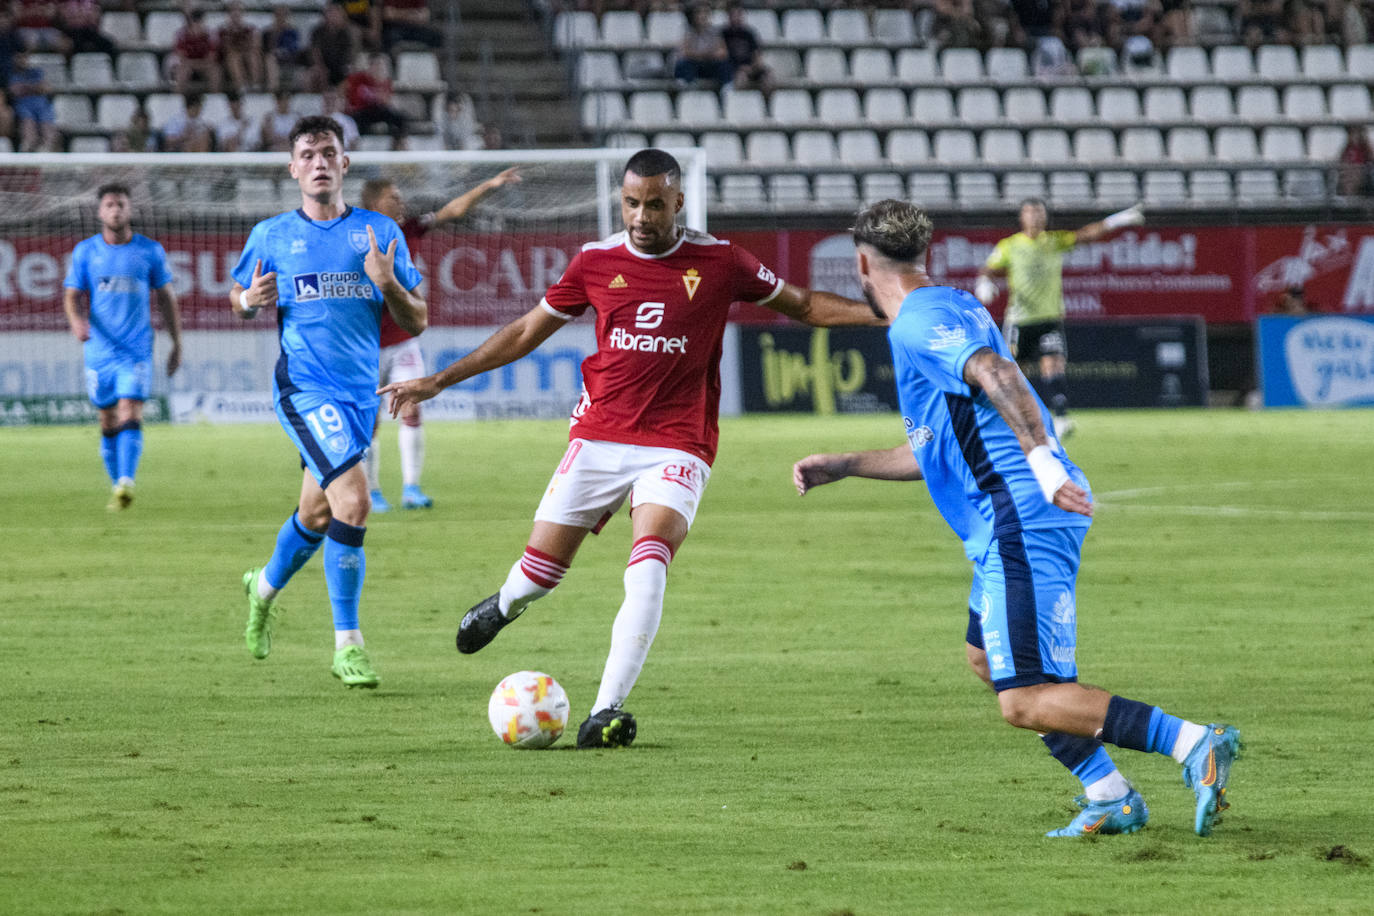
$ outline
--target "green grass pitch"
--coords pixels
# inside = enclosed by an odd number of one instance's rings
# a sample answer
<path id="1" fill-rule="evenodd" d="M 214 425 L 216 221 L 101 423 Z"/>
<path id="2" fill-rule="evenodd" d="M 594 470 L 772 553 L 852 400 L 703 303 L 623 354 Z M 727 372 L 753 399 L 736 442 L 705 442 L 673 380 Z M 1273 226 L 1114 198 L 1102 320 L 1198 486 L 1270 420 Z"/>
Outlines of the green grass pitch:
<path id="1" fill-rule="evenodd" d="M 135 506 L 111 515 L 93 427 L 0 431 L 4 528 L 0 758 L 0 913 L 740 913 L 745 914 L 1369 912 L 1374 898 L 1374 788 L 1370 788 L 1374 564 L 1374 425 L 1368 412 L 1083 412 L 1069 450 L 1090 476 L 1099 504 L 1078 587 L 1081 677 L 1189 718 L 1237 723 L 1248 744 L 1231 780 L 1233 807 L 1210 840 L 1191 834 L 1192 797 L 1172 760 L 1122 751 L 1113 756 L 1148 799 L 1153 819 L 1142 834 L 1067 842 L 1040 835 L 1069 821 L 1078 786 L 1030 733 L 1010 729 L 962 660 L 969 567 L 920 485 L 851 480 L 796 497 L 789 463 L 811 451 L 895 446 L 903 436 L 895 416 L 743 418 L 723 423 L 721 453 L 694 531 L 672 566 L 663 626 L 629 706 L 641 721 L 632 749 L 576 753 L 567 735 L 550 751 L 511 752 L 490 733 L 484 708 L 500 677 L 526 667 L 551 672 L 572 696 L 574 729 L 594 699 L 630 542 L 623 514 L 586 545 L 563 584 L 478 656 L 458 656 L 452 641 L 461 612 L 496 588 L 521 550 L 539 494 L 564 448 L 566 423 L 429 424 L 426 482 L 437 508 L 371 519 L 362 624 L 383 682 L 376 692 L 348 691 L 330 676 L 331 622 L 318 558 L 282 594 L 286 613 L 269 660 L 254 661 L 243 646 L 242 570 L 263 562 L 300 484 L 295 456 L 276 427 L 150 427 Z M 387 490 L 399 496 L 394 425 L 383 428 Z"/>

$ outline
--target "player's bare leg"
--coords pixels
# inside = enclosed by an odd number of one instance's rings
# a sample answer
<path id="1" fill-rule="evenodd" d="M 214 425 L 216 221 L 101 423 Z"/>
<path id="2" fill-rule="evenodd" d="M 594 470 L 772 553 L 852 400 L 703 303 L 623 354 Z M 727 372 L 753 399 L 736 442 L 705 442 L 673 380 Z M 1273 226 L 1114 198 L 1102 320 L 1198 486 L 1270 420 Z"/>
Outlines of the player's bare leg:
<path id="1" fill-rule="evenodd" d="M 423 468 L 425 448 L 424 435 L 420 405 L 408 402 L 401 409 L 399 418 L 398 437 L 403 482 L 402 505 L 403 509 L 424 509 L 433 507 L 433 500 L 421 490 L 420 481 Z"/>
<path id="2" fill-rule="evenodd" d="M 1068 417 L 1068 403 L 1066 373 L 1066 357 L 1061 353 L 1048 353 L 1042 355 L 1040 362 L 1041 384 L 1052 412 L 1056 438 L 1062 438 L 1071 435 L 1075 428 L 1073 420 Z"/>
<path id="3" fill-rule="evenodd" d="M 370 444 L 367 455 L 364 460 L 364 468 L 367 479 L 372 513 L 379 514 L 389 512 L 391 508 L 390 504 L 385 498 L 380 487 L 380 457 L 379 436 L 381 421 L 381 409 L 375 421 Z"/>

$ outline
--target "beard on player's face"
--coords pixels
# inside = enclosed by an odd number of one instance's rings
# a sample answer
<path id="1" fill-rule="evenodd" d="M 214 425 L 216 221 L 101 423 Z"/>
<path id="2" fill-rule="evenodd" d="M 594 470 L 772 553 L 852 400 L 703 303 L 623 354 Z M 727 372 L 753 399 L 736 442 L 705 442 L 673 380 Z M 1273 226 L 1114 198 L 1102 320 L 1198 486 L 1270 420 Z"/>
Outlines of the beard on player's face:
<path id="1" fill-rule="evenodd" d="M 861 280 L 861 288 L 865 299 L 875 317 L 881 320 L 887 318 L 886 314 L 878 304 L 874 288 L 871 282 L 865 278 Z"/>

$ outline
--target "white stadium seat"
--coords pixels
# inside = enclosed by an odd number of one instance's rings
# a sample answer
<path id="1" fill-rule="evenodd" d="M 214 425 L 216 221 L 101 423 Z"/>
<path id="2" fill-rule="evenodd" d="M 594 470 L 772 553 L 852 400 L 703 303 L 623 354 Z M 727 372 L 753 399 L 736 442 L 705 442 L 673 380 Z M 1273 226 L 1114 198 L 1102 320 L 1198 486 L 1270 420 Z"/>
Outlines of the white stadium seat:
<path id="1" fill-rule="evenodd" d="M 686 90 L 678 93 L 676 101 L 677 118 L 680 124 L 691 126 L 713 126 L 719 124 L 722 118 L 718 93 L 706 90 Z"/>
<path id="2" fill-rule="evenodd" d="M 805 50 L 803 54 L 803 74 L 807 80 L 820 84 L 831 84 L 845 81 L 848 77 L 848 64 L 844 50 L 833 47 L 812 47 Z"/>
<path id="3" fill-rule="evenodd" d="M 1027 133 L 1027 156 L 1033 162 L 1052 165 L 1060 165 L 1071 161 L 1073 157 L 1069 135 L 1066 131 L 1056 128 L 1036 128 Z"/>
<path id="4" fill-rule="evenodd" d="M 1325 173 L 1321 169 L 1287 169 L 1283 175 L 1283 193 L 1286 198 L 1297 201 L 1314 201 L 1324 199 L 1327 195 Z"/>
<path id="5" fill-rule="evenodd" d="M 600 24 L 600 43 L 614 47 L 623 48 L 631 48 L 645 43 L 644 24 L 639 13 L 627 10 L 613 10 L 603 13 Z"/>
<path id="6" fill-rule="evenodd" d="M 1170 160 L 1182 163 L 1202 163 L 1210 159 L 1212 154 L 1210 139 L 1206 130 L 1198 127 L 1178 127 L 1169 129 L 1166 140 L 1167 155 Z"/>
<path id="7" fill-rule="evenodd" d="M 868 205 L 881 200 L 890 199 L 903 200 L 906 196 L 905 184 L 901 176 L 894 173 L 874 173 L 870 172 L 863 175 L 861 179 L 861 196 L 863 204 Z"/>
<path id="8" fill-rule="evenodd" d="M 861 109 L 858 92 L 852 89 L 831 88 L 821 90 L 816 97 L 816 114 L 819 120 L 831 125 L 838 125 L 849 122 L 858 122 L 861 117 Z"/>
<path id="9" fill-rule="evenodd" d="M 667 124 L 675 118 L 670 97 L 666 91 L 658 90 L 644 90 L 631 93 L 629 99 L 629 119 L 638 126 Z"/>
<path id="10" fill-rule="evenodd" d="M 1138 92 L 1133 88 L 1121 86 L 1109 86 L 1099 91 L 1096 106 L 1100 119 L 1109 123 L 1126 124 L 1139 122 L 1142 116 Z"/>
<path id="11" fill-rule="evenodd" d="M 629 118 L 623 94 L 616 92 L 602 91 L 583 94 L 582 102 L 582 125 L 589 127 L 603 127 L 623 123 Z"/>
<path id="12" fill-rule="evenodd" d="M 892 54 L 886 48 L 857 48 L 850 55 L 850 78 L 869 86 L 891 82 L 894 78 Z"/>
<path id="13" fill-rule="evenodd" d="M 793 44 L 822 44 L 825 40 L 824 22 L 821 12 L 815 9 L 791 8 L 782 11 L 780 20 L 781 28 L 780 41 Z"/>
<path id="14" fill-rule="evenodd" d="M 155 50 L 164 51 L 172 48 L 176 34 L 186 25 L 184 13 L 168 10 L 155 10 L 148 13 L 144 23 L 145 42 Z"/>
<path id="15" fill-rule="evenodd" d="M 745 23 L 755 31 L 760 42 L 765 45 L 775 42 L 780 38 L 780 29 L 778 17 L 776 11 L 769 8 L 749 7 L 744 10 Z"/>
<path id="16" fill-rule="evenodd" d="M 742 208 L 751 208 L 764 205 L 766 201 L 761 176 L 752 174 L 730 174 L 722 177 L 720 183 L 720 200 L 723 205 Z"/>
<path id="17" fill-rule="evenodd" d="M 959 119 L 965 123 L 972 125 L 997 123 L 1002 120 L 1002 114 L 1000 96 L 996 89 L 980 87 L 958 89 L 956 97 L 956 105 Z"/>
<path id="18" fill-rule="evenodd" d="M 68 151 L 72 153 L 110 153 L 111 146 L 110 139 L 105 136 L 78 136 L 72 138 L 69 144 Z"/>
<path id="19" fill-rule="evenodd" d="M 747 135 L 745 141 L 745 160 L 752 165 L 785 163 L 791 160 L 791 150 L 787 135 L 779 131 L 754 131 Z"/>
<path id="20" fill-rule="evenodd" d="M 1139 184 L 1135 172 L 1106 171 L 1096 174 L 1096 198 L 1100 206 L 1110 207 L 1137 202 L 1141 197 Z"/>
<path id="21" fill-rule="evenodd" d="M 1191 113 L 1194 120 L 1204 123 L 1215 123 L 1229 120 L 1234 117 L 1234 106 L 1232 92 L 1229 88 L 1221 86 L 1198 86 L 1191 91 L 1189 100 Z"/>
<path id="22" fill-rule="evenodd" d="M 734 125 L 754 125 L 763 122 L 767 117 L 764 95 L 759 90 L 735 90 L 725 95 L 723 114 L 725 122 Z"/>
<path id="23" fill-rule="evenodd" d="M 684 13 L 674 10 L 655 10 L 649 12 L 646 19 L 646 39 L 648 43 L 662 46 L 675 47 L 681 44 L 686 31 L 686 18 Z"/>
<path id="24" fill-rule="evenodd" d="M 1212 55 L 1212 75 L 1219 80 L 1244 80 L 1254 77 L 1253 55 L 1248 47 L 1235 45 L 1223 45 L 1214 49 Z"/>
<path id="25" fill-rule="evenodd" d="M 1028 198 L 1036 198 L 1043 199 L 1047 196 L 1045 176 L 1039 172 L 1013 172 L 1003 175 L 1001 192 L 1003 199 L 1008 205 L 1013 206 Z"/>
<path id="26" fill-rule="evenodd" d="M 185 112 L 184 97 L 175 93 L 152 93 L 145 99 L 144 106 L 148 114 L 150 126 L 159 131 L 175 116 Z"/>
<path id="27" fill-rule="evenodd" d="M 911 100 L 912 117 L 918 123 L 926 125 L 939 122 L 955 121 L 955 116 L 953 96 L 947 89 L 937 88 L 921 88 L 914 90 Z"/>
<path id="28" fill-rule="evenodd" d="M 1050 119 L 1057 123 L 1091 121 L 1096 117 L 1091 91 L 1086 87 L 1057 87 L 1050 91 Z"/>
<path id="29" fill-rule="evenodd" d="M 116 66 L 116 80 L 120 85 L 132 87 L 154 87 L 160 85 L 161 77 L 156 55 L 151 52 L 136 51 L 120 53 Z"/>
<path id="30" fill-rule="evenodd" d="M 577 58 L 577 82 L 580 87 L 585 88 L 615 87 L 621 85 L 623 80 L 618 55 L 613 52 L 584 51 Z"/>
<path id="31" fill-rule="evenodd" d="M 1056 207 L 1070 207 L 1087 205 L 1093 198 L 1091 176 L 1086 172 L 1053 172 L 1049 177 L 1049 193 L 1050 203 Z"/>
<path id="32" fill-rule="evenodd" d="M 1047 119 L 1045 95 L 1039 88 L 1022 86 L 1006 89 L 1002 95 L 1002 107 L 1008 120 L 1020 125 L 1034 125 L 1044 123 Z"/>
<path id="33" fill-rule="evenodd" d="M 72 55 L 70 65 L 71 83 L 84 90 L 103 90 L 113 88 L 115 84 L 114 69 L 109 55 L 98 52 L 86 52 Z"/>
<path id="34" fill-rule="evenodd" d="M 1144 178 L 1143 196 L 1146 205 L 1167 206 L 1184 203 L 1188 197 L 1184 172 L 1172 170 L 1168 171 L 1146 171 Z"/>
<path id="35" fill-rule="evenodd" d="M 1117 142 L 1113 132 L 1105 128 L 1080 128 L 1073 133 L 1073 158 L 1080 163 L 1098 163 L 1111 162 L 1117 159 Z"/>
<path id="36" fill-rule="evenodd" d="M 1124 130 L 1121 135 L 1120 152 L 1123 160 L 1134 163 L 1150 163 L 1164 159 L 1164 147 L 1162 135 L 1158 129 L 1154 128 L 1135 127 Z"/>
<path id="37" fill-rule="evenodd" d="M 813 184 L 813 193 L 817 204 L 826 206 L 852 208 L 856 206 L 859 198 L 856 176 L 852 174 L 829 174 L 823 173 L 815 176 Z"/>
<path id="38" fill-rule="evenodd" d="M 1004 128 L 996 128 L 983 131 L 980 140 L 981 162 L 991 165 L 1013 165 L 1023 163 L 1026 157 L 1022 135 L 1019 130 Z"/>
<path id="39" fill-rule="evenodd" d="M 101 32 L 115 43 L 116 47 L 125 48 L 138 45 L 143 42 L 143 34 L 142 23 L 137 12 L 121 10 L 111 10 L 102 13 L 99 28 Z"/>
<path id="40" fill-rule="evenodd" d="M 1231 175 L 1224 170 L 1201 169 L 1192 172 L 1189 177 L 1189 191 L 1192 202 L 1196 204 L 1214 206 L 1228 204 L 1232 201 Z"/>
<path id="41" fill-rule="evenodd" d="M 557 14 L 553 28 L 555 44 L 562 49 L 575 48 L 595 44 L 599 39 L 597 21 L 594 13 L 587 11 L 565 11 Z"/>
<path id="42" fill-rule="evenodd" d="M 862 116 L 864 120 L 873 123 L 896 122 L 906 121 L 910 117 L 906 94 L 903 90 L 895 88 L 877 88 L 867 90 L 864 94 L 862 108 Z"/>
<path id="43" fill-rule="evenodd" d="M 935 132 L 933 147 L 935 161 L 945 164 L 965 166 L 975 164 L 978 160 L 978 151 L 973 131 L 964 129 L 942 129 Z"/>
<path id="44" fill-rule="evenodd" d="M 437 90 L 443 87 L 438 60 L 435 54 L 429 51 L 405 51 L 397 54 L 394 82 L 401 88 L 411 87 Z"/>
<path id="45" fill-rule="evenodd" d="M 1217 160 L 1225 162 L 1237 162 L 1258 159 L 1258 148 L 1254 130 L 1249 127 L 1230 126 L 1217 129 L 1214 139 L 1215 153 Z"/>
<path id="46" fill-rule="evenodd" d="M 1280 108 L 1278 94 L 1273 86 L 1242 86 L 1236 94 L 1236 113 L 1241 120 L 1251 123 L 1263 123 L 1277 120 L 1280 116 Z"/>
<path id="47" fill-rule="evenodd" d="M 103 130 L 116 131 L 128 128 L 139 105 L 137 98 L 133 95 L 116 93 L 106 93 L 99 96 L 96 102 L 96 122 Z"/>
<path id="48" fill-rule="evenodd" d="M 815 118 L 811 93 L 807 90 L 793 89 L 779 89 L 774 92 L 770 104 L 770 115 L 773 121 L 784 124 L 798 124 L 812 122 Z"/>
<path id="49" fill-rule="evenodd" d="M 905 47 L 898 51 L 895 64 L 897 79 L 904 83 L 916 83 L 934 80 L 938 77 L 937 59 L 934 51 L 928 48 L 915 48 Z"/>
<path id="50" fill-rule="evenodd" d="M 825 165 L 834 163 L 839 160 L 834 136 L 827 130 L 800 130 L 795 133 L 792 140 L 793 158 L 795 162 L 805 165 Z"/>
<path id="51" fill-rule="evenodd" d="M 58 94 L 52 97 L 52 103 L 55 122 L 60 130 L 70 130 L 74 128 L 86 128 L 94 123 L 93 109 L 90 98 L 85 95 Z"/>
<path id="52" fill-rule="evenodd" d="M 873 11 L 873 37 L 876 42 L 893 47 L 908 48 L 917 43 L 911 11 L 904 8 L 883 8 Z"/>
<path id="53" fill-rule="evenodd" d="M 1370 91 L 1366 85 L 1340 84 L 1331 86 L 1329 97 L 1329 110 L 1332 117 L 1347 121 L 1363 120 L 1369 118 L 1371 113 Z"/>
<path id="54" fill-rule="evenodd" d="M 955 175 L 955 192 L 961 206 L 972 207 L 1001 206 L 996 176 L 990 173 L 961 171 Z"/>
<path id="55" fill-rule="evenodd" d="M 998 47 L 989 49 L 985 58 L 987 77 L 999 83 L 1015 83 L 1023 81 L 1028 73 L 1028 65 L 1026 53 L 1021 47 Z"/>
<path id="56" fill-rule="evenodd" d="M 1154 86 L 1146 89 L 1144 96 L 1144 115 L 1146 120 L 1152 122 L 1171 122 L 1187 120 L 1187 107 L 1183 89 L 1172 86 Z"/>
<path id="57" fill-rule="evenodd" d="M 1269 202 L 1281 197 L 1281 193 L 1277 173 L 1270 169 L 1246 169 L 1236 174 L 1236 195 L 1238 202 L 1244 203 Z"/>
<path id="58" fill-rule="evenodd" d="M 1353 80 L 1374 81 L 1374 44 L 1351 45 L 1346 51 L 1346 75 Z"/>
<path id="59" fill-rule="evenodd" d="M 770 175 L 767 182 L 769 199 L 776 208 L 794 208 L 803 207 L 811 203 L 809 183 L 805 175 L 795 174 L 784 174 L 780 175 Z"/>
<path id="60" fill-rule="evenodd" d="M 1260 158 L 1268 162 L 1298 161 L 1305 158 L 1305 142 L 1301 131 L 1295 127 L 1269 125 L 1262 128 L 1260 138 Z"/>
<path id="61" fill-rule="evenodd" d="M 1273 81 L 1286 82 L 1302 75 L 1297 52 L 1291 45 L 1263 45 L 1258 48 L 1255 57 L 1256 72 L 1262 78 Z"/>
<path id="62" fill-rule="evenodd" d="M 1326 116 L 1326 93 L 1320 85 L 1295 84 L 1284 87 L 1282 95 L 1282 108 L 1284 117 L 1293 120 L 1302 120 L 1317 119 Z"/>
<path id="63" fill-rule="evenodd" d="M 1306 133 L 1306 150 L 1308 159 L 1317 162 L 1329 162 L 1335 160 L 1340 154 L 1346 143 L 1347 137 L 1345 128 L 1333 125 L 1322 125 L 1309 128 Z"/>
<path id="64" fill-rule="evenodd" d="M 790 48 L 767 47 L 760 52 L 763 63 L 772 73 L 775 78 L 785 80 L 801 78 L 802 72 L 801 56 L 797 50 Z"/>
<path id="65" fill-rule="evenodd" d="M 900 128 L 888 132 L 885 144 L 886 157 L 891 163 L 906 165 L 929 162 L 932 158 L 929 135 L 926 131 L 918 128 Z"/>
<path id="66" fill-rule="evenodd" d="M 829 14 L 826 26 L 827 36 L 832 43 L 843 46 L 851 46 L 867 44 L 873 40 L 869 30 L 868 14 L 865 10 L 840 8 L 832 10 Z"/>
<path id="67" fill-rule="evenodd" d="M 1165 72 L 1170 79 L 1182 81 L 1197 81 L 1204 80 L 1211 74 L 1206 49 L 1195 45 L 1184 45 L 1170 48 L 1165 56 Z"/>
<path id="68" fill-rule="evenodd" d="M 739 133 L 732 131 L 714 131 L 701 134 L 699 142 L 707 157 L 708 164 L 710 167 L 736 165 L 744 160 L 743 146 Z"/>
<path id="69" fill-rule="evenodd" d="M 908 175 L 908 194 L 911 201 L 927 208 L 947 206 L 953 201 L 949 174 L 918 172 Z"/>
<path id="70" fill-rule="evenodd" d="M 1310 79 L 1332 79 L 1341 77 L 1345 71 L 1345 65 L 1340 47 L 1335 45 L 1307 45 L 1301 49 L 1301 75 Z"/>
<path id="71" fill-rule="evenodd" d="M 947 83 L 964 83 L 981 81 L 984 75 L 982 54 L 977 50 L 970 48 L 946 48 L 939 53 L 939 60 L 941 76 Z"/>
<path id="72" fill-rule="evenodd" d="M 694 136 L 690 132 L 674 131 L 667 131 L 654 134 L 651 141 L 652 147 L 663 149 L 686 148 L 694 147 L 696 144 Z"/>

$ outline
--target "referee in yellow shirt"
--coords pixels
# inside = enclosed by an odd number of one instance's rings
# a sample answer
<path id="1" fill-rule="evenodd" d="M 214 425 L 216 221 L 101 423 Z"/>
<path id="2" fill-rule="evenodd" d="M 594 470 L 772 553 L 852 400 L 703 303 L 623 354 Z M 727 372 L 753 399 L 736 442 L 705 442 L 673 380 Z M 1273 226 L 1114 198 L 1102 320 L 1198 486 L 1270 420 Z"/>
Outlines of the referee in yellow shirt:
<path id="1" fill-rule="evenodd" d="M 1062 254 L 1081 242 L 1093 242 L 1123 227 L 1143 224 L 1143 209 L 1139 204 L 1072 231 L 1047 231 L 1048 211 L 1042 199 L 1025 199 L 1020 208 L 1020 232 L 999 241 L 976 278 L 974 293 L 985 306 L 993 302 L 1000 291 L 994 277 L 1005 275 L 1010 295 L 1002 330 L 1018 363 L 1039 363 L 1041 393 L 1054 415 L 1055 436 L 1062 438 L 1072 432 L 1075 424 L 1067 417 L 1068 399 L 1065 378 L 1066 354 L 1062 284 Z"/>

